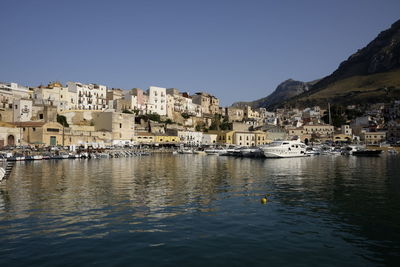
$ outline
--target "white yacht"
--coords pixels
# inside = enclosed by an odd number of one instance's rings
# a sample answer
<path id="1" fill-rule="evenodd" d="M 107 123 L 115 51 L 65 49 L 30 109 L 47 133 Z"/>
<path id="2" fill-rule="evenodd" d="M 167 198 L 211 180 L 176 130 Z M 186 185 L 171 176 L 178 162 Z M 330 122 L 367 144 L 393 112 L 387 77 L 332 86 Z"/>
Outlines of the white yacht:
<path id="1" fill-rule="evenodd" d="M 268 158 L 281 158 L 300 157 L 304 157 L 308 156 L 306 153 L 306 145 L 298 141 L 275 141 L 270 144 L 265 146 L 262 146 L 261 148 L 265 157 Z"/>

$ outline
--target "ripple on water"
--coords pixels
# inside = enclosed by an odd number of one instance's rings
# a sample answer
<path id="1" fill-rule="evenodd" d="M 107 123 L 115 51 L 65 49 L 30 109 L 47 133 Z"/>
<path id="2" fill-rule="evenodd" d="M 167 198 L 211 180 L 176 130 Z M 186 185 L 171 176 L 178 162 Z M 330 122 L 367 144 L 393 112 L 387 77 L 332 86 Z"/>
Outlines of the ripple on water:
<path id="1" fill-rule="evenodd" d="M 319 157 L 295 159 L 268 160 L 188 155 L 155 155 L 148 157 L 92 160 L 50 161 L 17 164 L 10 179 L 0 185 L 0 260 L 1 266 L 28 265 L 84 265 L 88 264 L 115 265 L 127 265 L 133 262 L 143 265 L 249 265 L 326 265 L 335 266 L 346 265 L 363 266 L 395 263 L 399 257 L 400 239 L 400 215 L 398 204 L 400 199 L 399 158 L 360 159 L 353 157 Z M 267 193 L 271 195 L 266 205 L 260 204 L 260 198 Z"/>

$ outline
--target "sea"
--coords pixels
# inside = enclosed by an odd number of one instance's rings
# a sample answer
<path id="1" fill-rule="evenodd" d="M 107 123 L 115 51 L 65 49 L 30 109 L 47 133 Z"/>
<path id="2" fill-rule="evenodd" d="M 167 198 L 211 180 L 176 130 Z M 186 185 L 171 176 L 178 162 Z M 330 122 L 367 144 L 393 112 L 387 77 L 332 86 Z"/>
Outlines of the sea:
<path id="1" fill-rule="evenodd" d="M 257 266 L 400 266 L 400 156 L 384 155 L 377 157 L 366 157 L 325 155 L 303 158 L 272 159 L 223 157 L 225 156 L 153 154 L 149 156 L 122 158 L 52 160 L 17 162 L 9 178 L 0 183 L 0 266 Z M 268 201 L 263 205 L 262 198 Z"/>

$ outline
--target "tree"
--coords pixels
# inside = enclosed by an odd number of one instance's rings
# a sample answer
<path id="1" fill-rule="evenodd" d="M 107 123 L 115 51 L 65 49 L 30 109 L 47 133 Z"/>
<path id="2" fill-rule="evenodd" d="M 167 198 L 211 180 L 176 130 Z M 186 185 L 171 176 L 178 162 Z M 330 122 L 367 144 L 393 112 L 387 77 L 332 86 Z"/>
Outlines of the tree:
<path id="1" fill-rule="evenodd" d="M 161 119 L 159 114 L 155 113 L 150 113 L 152 114 L 147 114 L 147 118 L 150 120 L 158 122 L 161 122 Z"/>
<path id="2" fill-rule="evenodd" d="M 57 113 L 57 122 L 61 124 L 62 125 L 64 126 L 62 127 L 69 127 L 69 125 L 65 116 L 61 115 L 58 115 Z"/>
<path id="3" fill-rule="evenodd" d="M 212 130 L 220 130 L 221 123 L 220 119 L 221 121 L 221 115 L 217 114 L 215 114 L 213 118 L 209 129 Z"/>
<path id="4" fill-rule="evenodd" d="M 191 118 L 189 117 L 191 116 L 187 113 L 181 113 L 181 116 L 185 119 Z"/>

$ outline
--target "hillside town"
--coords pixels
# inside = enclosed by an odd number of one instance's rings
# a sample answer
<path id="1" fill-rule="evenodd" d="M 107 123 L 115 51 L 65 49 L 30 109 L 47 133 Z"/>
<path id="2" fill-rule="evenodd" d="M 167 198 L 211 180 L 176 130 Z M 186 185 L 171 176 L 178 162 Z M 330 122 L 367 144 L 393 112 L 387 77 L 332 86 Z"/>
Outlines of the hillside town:
<path id="1" fill-rule="evenodd" d="M 319 143 L 362 143 L 367 145 L 398 144 L 400 140 L 400 101 L 370 105 L 367 109 L 362 110 L 356 105 L 352 105 L 332 111 L 333 108 L 315 106 L 302 109 L 295 108 L 277 109 L 272 113 L 264 108 L 253 109 L 249 106 L 239 107 L 222 107 L 217 97 L 205 92 L 192 93 L 182 92 L 175 88 L 165 88 L 150 86 L 146 91 L 138 88 L 127 90 L 95 84 L 85 84 L 77 82 L 68 82 L 64 85 L 59 82 L 52 82 L 45 86 L 29 87 L 14 83 L 0 82 L 0 147 L 5 148 L 21 147 L 25 146 L 36 147 L 60 146 L 73 148 L 84 147 L 103 148 L 113 146 L 138 146 L 145 145 L 158 147 L 235 145 L 248 147 L 264 145 L 276 140 L 300 140 L 306 144 Z"/>

